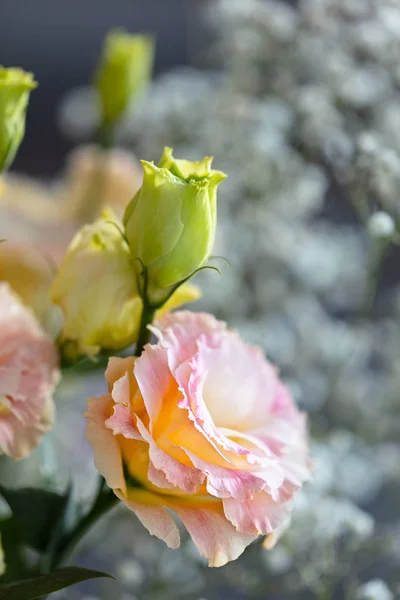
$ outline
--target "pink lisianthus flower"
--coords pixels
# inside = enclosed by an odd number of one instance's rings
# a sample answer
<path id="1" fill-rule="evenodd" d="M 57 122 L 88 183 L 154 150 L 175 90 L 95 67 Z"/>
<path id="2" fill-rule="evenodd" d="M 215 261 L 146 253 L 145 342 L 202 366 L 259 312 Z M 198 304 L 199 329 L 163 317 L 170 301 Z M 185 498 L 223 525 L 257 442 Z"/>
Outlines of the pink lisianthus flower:
<path id="1" fill-rule="evenodd" d="M 43 331 L 33 315 L 19 300 L 14 294 L 7 283 L 1 282 L 0 287 L 0 454 L 5 454 L 15 459 L 25 458 L 39 444 L 43 436 L 53 426 L 55 409 L 52 395 L 59 376 L 58 365 L 58 353 L 52 341 Z"/>
<path id="2" fill-rule="evenodd" d="M 245 345 L 237 334 L 210 315 L 180 312 L 163 317 L 153 330 L 159 339 L 157 345 L 147 345 L 140 358 L 112 358 L 107 369 L 108 395 L 89 399 L 87 436 L 94 450 L 96 466 L 114 492 L 138 517 L 150 533 L 162 539 L 172 548 L 179 547 L 179 533 L 171 514 L 164 509 L 171 509 L 178 514 L 202 555 L 208 558 L 210 566 L 220 566 L 238 557 L 249 544 L 260 535 L 269 536 L 270 546 L 289 517 L 295 495 L 310 475 L 305 415 L 298 411 L 288 390 L 279 379 L 277 371 L 264 357 L 260 349 Z"/>

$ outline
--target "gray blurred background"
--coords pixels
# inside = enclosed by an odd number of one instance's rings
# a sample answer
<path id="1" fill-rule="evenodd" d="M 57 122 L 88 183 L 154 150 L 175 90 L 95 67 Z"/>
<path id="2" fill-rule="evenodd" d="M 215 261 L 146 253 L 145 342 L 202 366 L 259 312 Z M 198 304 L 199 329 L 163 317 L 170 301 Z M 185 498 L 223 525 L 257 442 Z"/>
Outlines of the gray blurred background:
<path id="1" fill-rule="evenodd" d="M 172 66 L 196 63 L 202 35 L 197 10 L 202 0 L 0 0 L 0 64 L 7 66 L 19 66 L 34 73 L 40 85 L 32 96 L 29 109 L 26 136 L 13 167 L 14 170 L 41 176 L 51 175 L 62 167 L 64 157 L 70 146 L 58 131 L 56 120 L 57 108 L 64 93 L 72 87 L 86 84 L 91 76 L 101 49 L 105 33 L 112 27 L 123 27 L 132 32 L 153 32 L 157 39 L 157 48 L 155 70 L 156 75 L 167 70 Z"/>

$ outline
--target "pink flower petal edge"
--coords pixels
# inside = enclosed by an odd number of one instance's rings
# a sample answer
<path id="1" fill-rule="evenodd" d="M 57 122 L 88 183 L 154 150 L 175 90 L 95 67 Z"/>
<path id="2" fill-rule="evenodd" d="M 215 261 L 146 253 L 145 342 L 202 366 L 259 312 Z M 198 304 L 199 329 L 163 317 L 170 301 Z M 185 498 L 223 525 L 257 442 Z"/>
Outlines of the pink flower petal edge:
<path id="1" fill-rule="evenodd" d="M 41 328 L 32 313 L 20 302 L 7 283 L 3 282 L 0 285 L 0 453 L 5 454 L 14 459 L 26 458 L 39 443 L 43 437 L 53 426 L 55 415 L 55 406 L 53 400 L 53 393 L 59 377 L 58 362 L 58 353 L 52 341 Z"/>

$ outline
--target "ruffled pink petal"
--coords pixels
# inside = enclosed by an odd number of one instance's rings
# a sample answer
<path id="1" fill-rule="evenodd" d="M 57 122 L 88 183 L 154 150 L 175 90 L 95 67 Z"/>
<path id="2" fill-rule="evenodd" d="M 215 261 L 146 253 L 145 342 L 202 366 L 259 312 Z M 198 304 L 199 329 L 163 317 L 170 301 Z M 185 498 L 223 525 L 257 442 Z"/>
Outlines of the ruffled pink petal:
<path id="1" fill-rule="evenodd" d="M 129 376 L 127 372 L 125 372 L 122 377 L 121 377 L 115 381 L 112 387 L 112 398 L 115 403 L 129 407 L 130 401 L 130 385 Z"/>
<path id="2" fill-rule="evenodd" d="M 196 493 L 204 481 L 205 477 L 203 473 L 190 466 L 185 465 L 168 454 L 158 447 L 148 431 L 138 417 L 137 422 L 138 429 L 143 438 L 149 445 L 149 455 L 150 461 L 156 470 L 163 472 L 167 480 L 172 486 L 180 489 L 188 494 Z M 153 473 L 149 472 L 149 480 Z"/>
<path id="3" fill-rule="evenodd" d="M 221 333 L 226 331 L 226 323 L 219 321 L 212 315 L 205 313 L 195 313 L 188 311 L 177 311 L 179 312 L 165 314 L 162 319 L 156 322 L 152 330 L 160 340 L 162 346 L 168 349 L 168 353 L 169 365 L 172 371 L 179 365 L 192 357 L 197 351 L 197 344 L 200 338 L 207 340 L 207 344 L 213 346 L 217 344 Z"/>
<path id="4" fill-rule="evenodd" d="M 292 451 L 282 458 L 281 464 L 285 474 L 286 480 L 299 489 L 305 481 L 311 481 L 312 477 L 311 466 L 311 462 L 307 456 L 299 456 L 300 452 L 296 452 L 296 447 Z"/>
<path id="5" fill-rule="evenodd" d="M 88 409 L 84 416 L 88 419 L 86 432 L 86 436 L 94 452 L 94 459 L 97 470 L 102 474 L 111 489 L 121 489 L 124 493 L 126 490 L 126 485 L 123 472 L 123 465 L 121 453 L 116 438 L 111 430 L 105 427 L 105 422 L 108 418 L 112 409 L 112 398 L 108 395 L 103 395 L 98 398 L 90 397 L 87 403 Z"/>
<path id="6" fill-rule="evenodd" d="M 151 503 L 154 497 L 151 493 L 143 491 L 129 493 L 129 498 L 117 490 L 115 492 L 117 496 L 128 508 L 134 512 L 143 525 L 149 532 L 152 535 L 157 537 L 166 543 L 168 547 L 175 549 L 180 546 L 180 537 L 178 529 L 172 517 L 159 503 L 153 504 Z M 143 502 L 138 501 L 133 498 L 137 498 Z"/>
<path id="7" fill-rule="evenodd" d="M 55 418 L 55 407 L 51 393 L 44 400 L 44 406 L 41 407 L 41 411 L 29 424 L 19 418 L 18 413 L 18 409 L 13 408 L 14 412 L 9 414 L 5 414 L 0 420 L 0 451 L 16 460 L 22 459 L 28 456 L 41 440 L 44 435 L 52 428 Z"/>
<path id="8" fill-rule="evenodd" d="M 259 470 L 265 461 L 268 467 L 273 453 L 266 444 L 258 443 L 245 444 L 239 443 L 246 438 L 242 433 L 253 427 L 267 426 L 270 419 L 269 407 L 272 403 L 276 382 L 275 371 L 263 358 L 258 350 L 244 345 L 235 333 L 227 332 L 223 341 L 217 349 L 204 346 L 202 341 L 198 345 L 198 352 L 190 361 L 179 366 L 174 373 L 183 396 L 178 406 L 187 409 L 189 418 L 194 422 L 195 426 L 234 467 L 246 468 L 246 463 L 231 459 L 234 455 L 246 457 L 246 462 Z"/>
<path id="9" fill-rule="evenodd" d="M 149 481 L 155 486 L 162 489 L 176 489 L 174 485 L 168 481 L 163 471 L 159 470 L 155 468 L 152 462 L 149 462 L 149 465 L 147 475 Z"/>
<path id="10" fill-rule="evenodd" d="M 131 392 L 130 385 L 130 377 L 126 371 L 111 387 L 111 397 L 113 402 L 115 402 L 113 409 L 113 413 L 105 422 L 105 426 L 110 429 L 111 429 L 114 435 L 122 435 L 128 439 L 135 439 L 142 440 L 141 436 L 136 427 L 136 421 L 131 411 L 131 407 L 130 396 Z"/>
<path id="11" fill-rule="evenodd" d="M 310 461 L 308 456 L 306 422 L 306 416 L 298 411 L 295 420 L 287 421 L 282 417 L 271 416 L 271 422 L 268 427 L 250 432 L 251 437 L 259 440 L 267 446 L 279 459 L 279 464 L 285 478 L 286 483 L 290 483 L 293 489 L 300 488 L 303 483 L 311 479 Z"/>
<path id="12" fill-rule="evenodd" d="M 39 444 L 44 434 L 51 429 L 54 421 L 55 408 L 52 397 L 56 385 L 59 379 L 58 362 L 58 353 L 52 341 L 43 331 L 33 315 L 14 295 L 7 283 L 3 282 L 0 285 L 0 404 L 2 408 L 0 415 L 0 453 L 4 453 L 15 459 L 24 458 Z"/>
<path id="13" fill-rule="evenodd" d="M 265 487 L 265 482 L 257 478 L 251 473 L 230 469 L 228 469 L 207 463 L 198 457 L 192 452 L 185 449 L 185 451 L 195 466 L 206 474 L 207 478 L 206 487 L 208 492 L 213 496 L 220 498 L 229 498 L 233 497 L 239 501 L 243 501 Z"/>
<path id="14" fill-rule="evenodd" d="M 277 383 L 273 403 L 271 407 L 271 412 L 274 416 L 283 418 L 289 421 L 293 421 L 297 423 L 298 418 L 301 414 L 294 403 L 290 391 L 286 385 L 284 385 L 277 377 Z"/>
<path id="15" fill-rule="evenodd" d="M 259 492 L 252 498 L 241 503 L 231 499 L 224 499 L 223 504 L 225 516 L 233 525 L 237 530 L 246 535 L 266 535 L 272 532 L 284 522 L 290 514 L 292 509 L 292 502 L 280 503 L 275 503 L 269 495 L 265 492 Z"/>
<path id="16" fill-rule="evenodd" d="M 171 373 L 168 366 L 168 356 L 166 350 L 158 346 L 152 345 L 147 345 L 140 358 L 136 359 L 134 373 L 148 414 L 152 423 L 156 420 L 159 414 L 163 399 L 167 392 L 172 380 Z"/>
<path id="17" fill-rule="evenodd" d="M 105 426 L 112 431 L 114 435 L 121 435 L 128 439 L 132 439 L 141 440 L 142 438 L 137 428 L 133 417 L 128 407 L 124 406 L 121 404 L 114 404 L 113 409 L 113 413 L 105 422 Z"/>
<path id="18" fill-rule="evenodd" d="M 210 567 L 219 567 L 239 557 L 247 546 L 258 536 L 254 535 L 241 535 L 217 508 L 177 506 L 174 509 L 182 520 L 192 539 L 202 556 L 208 558 L 208 563 Z"/>
<path id="19" fill-rule="evenodd" d="M 109 392 L 112 392 L 115 382 L 122 378 L 127 374 L 133 377 L 133 372 L 135 361 L 135 357 L 128 357 L 124 358 L 118 357 L 111 357 L 108 362 L 108 364 L 105 372 L 105 376 L 108 386 Z"/>

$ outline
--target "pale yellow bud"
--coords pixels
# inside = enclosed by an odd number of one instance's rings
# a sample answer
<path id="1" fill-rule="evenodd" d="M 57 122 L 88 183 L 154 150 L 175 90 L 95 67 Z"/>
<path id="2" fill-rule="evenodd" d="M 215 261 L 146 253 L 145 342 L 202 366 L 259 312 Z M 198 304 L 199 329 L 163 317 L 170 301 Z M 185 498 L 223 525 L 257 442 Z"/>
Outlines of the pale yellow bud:
<path id="1" fill-rule="evenodd" d="M 91 224 L 83 227 L 74 237 L 60 266 L 52 285 L 50 294 L 52 301 L 61 307 L 64 317 L 61 342 L 69 359 L 74 359 L 81 353 L 93 356 L 102 349 L 116 351 L 123 349 L 137 340 L 142 312 L 143 304 L 137 288 L 134 260 L 122 232 L 122 227 L 111 210 L 105 210 L 100 218 Z M 162 311 L 169 310 L 183 303 L 196 300 L 200 294 L 197 287 L 187 285 L 173 295 Z"/>
<path id="2" fill-rule="evenodd" d="M 51 289 L 51 299 L 60 306 L 64 314 L 64 323 L 62 335 L 63 342 L 74 342 L 78 352 L 94 355 L 102 348 L 113 350 L 121 349 L 134 342 L 137 335 L 141 313 L 142 303 L 137 290 L 135 271 L 129 247 L 119 229 L 119 224 L 111 211 L 104 211 L 102 216 L 92 224 L 84 226 L 74 237 L 60 266 Z"/>

